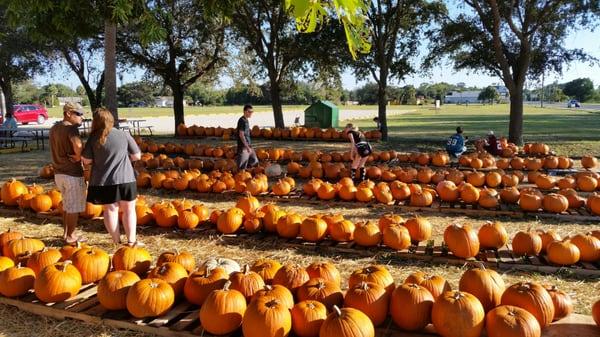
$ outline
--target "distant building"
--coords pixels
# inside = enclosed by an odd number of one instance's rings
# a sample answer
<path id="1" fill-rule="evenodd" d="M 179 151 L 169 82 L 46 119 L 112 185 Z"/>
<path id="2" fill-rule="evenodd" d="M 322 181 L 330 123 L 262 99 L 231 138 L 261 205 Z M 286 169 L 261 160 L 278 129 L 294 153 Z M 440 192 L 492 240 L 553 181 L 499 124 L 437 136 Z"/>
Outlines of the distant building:
<path id="1" fill-rule="evenodd" d="M 158 96 L 160 97 L 155 97 L 155 100 L 154 105 L 157 107 L 173 107 L 173 104 L 174 100 L 173 96 Z M 183 100 L 183 106 L 185 106 L 187 105 L 185 100 Z"/>
<path id="2" fill-rule="evenodd" d="M 501 100 L 506 99 L 508 100 L 510 96 L 508 89 L 504 86 L 497 85 L 493 87 L 497 90 L 498 94 L 499 92 L 500 98 Z"/>
<path id="3" fill-rule="evenodd" d="M 57 97 L 59 104 L 59 106 L 64 106 L 67 102 L 74 103 L 82 104 L 83 100 L 83 98 L 81 97 Z"/>
<path id="4" fill-rule="evenodd" d="M 471 103 L 479 103 L 478 97 L 481 91 L 461 91 L 463 92 L 456 91 L 448 92 L 444 98 L 444 102 L 448 104 Z"/>

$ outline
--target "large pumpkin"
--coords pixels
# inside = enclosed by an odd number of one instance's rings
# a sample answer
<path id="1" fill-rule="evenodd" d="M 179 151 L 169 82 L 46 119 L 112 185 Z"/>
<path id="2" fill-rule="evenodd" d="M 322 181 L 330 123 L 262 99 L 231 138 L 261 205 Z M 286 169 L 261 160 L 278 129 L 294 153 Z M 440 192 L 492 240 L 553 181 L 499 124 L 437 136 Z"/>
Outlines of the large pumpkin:
<path id="1" fill-rule="evenodd" d="M 541 337 L 541 329 L 539 324 L 533 315 L 524 309 L 514 306 L 506 305 L 502 305 L 488 312 L 486 316 L 486 329 L 488 337 L 505 337 L 509 336 L 530 337 Z"/>
<path id="2" fill-rule="evenodd" d="M 239 291 L 246 299 L 248 302 L 254 294 L 265 286 L 265 282 L 259 274 L 253 271 L 251 271 L 249 265 L 244 265 L 241 272 L 235 272 L 231 275 L 229 279 L 231 283 L 230 288 Z"/>
<path id="3" fill-rule="evenodd" d="M 188 277 L 187 270 L 183 266 L 178 263 L 174 262 L 167 262 L 156 267 L 149 272 L 148 278 L 153 278 L 160 279 L 165 281 L 173 288 L 175 296 L 177 297 L 182 294 L 184 286 Z"/>
<path id="4" fill-rule="evenodd" d="M 131 286 L 140 280 L 139 276 L 132 271 L 114 271 L 107 274 L 100 281 L 98 285 L 97 292 L 98 299 L 101 305 L 107 309 L 112 310 L 124 310 L 127 308 L 126 301 L 127 294 Z"/>
<path id="5" fill-rule="evenodd" d="M 144 279 L 135 283 L 129 290 L 127 294 L 126 301 L 127 309 L 131 315 L 137 318 L 153 317 L 160 316 L 168 312 L 175 302 L 175 295 L 172 287 L 167 282 L 160 279 Z"/>
<path id="6" fill-rule="evenodd" d="M 319 336 L 319 331 L 322 324 L 325 320 L 327 316 L 327 309 L 322 303 L 317 301 L 308 300 L 306 301 L 302 301 L 293 306 L 291 311 L 292 325 L 292 329 L 297 337 L 315 337 Z"/>
<path id="7" fill-rule="evenodd" d="M 291 318 L 290 308 L 284 305 L 281 300 L 271 296 L 260 296 L 249 303 L 244 315 L 242 325 L 242 329 L 244 337 L 285 337 L 290 333 L 292 325 Z"/>
<path id="8" fill-rule="evenodd" d="M 508 241 L 508 235 L 506 230 L 504 226 L 498 222 L 494 222 L 488 221 L 479 229 L 478 233 L 478 237 L 480 244 L 481 248 L 486 249 L 499 249 L 505 246 Z"/>
<path id="9" fill-rule="evenodd" d="M 412 242 L 416 242 L 416 243 L 428 240 L 431 236 L 432 231 L 432 227 L 430 223 L 427 219 L 423 217 L 418 216 L 413 218 L 408 219 L 403 225 L 408 229 Z"/>
<path id="10" fill-rule="evenodd" d="M 130 246 L 123 246 L 114 253 L 112 260 L 114 270 L 127 270 L 132 271 L 141 276 L 143 276 L 148 270 L 152 262 L 152 258 L 149 252 L 145 248 L 136 246 L 128 247 Z"/>
<path id="11" fill-rule="evenodd" d="M 512 248 L 513 252 L 517 255 L 532 256 L 538 255 L 540 253 L 542 246 L 542 242 L 540 236 L 536 232 L 530 231 L 528 232 L 520 231 L 513 237 L 512 244 Z"/>
<path id="12" fill-rule="evenodd" d="M 165 263 L 170 262 L 174 262 L 178 263 L 185 268 L 188 273 L 191 273 L 195 268 L 196 264 L 195 259 L 193 255 L 186 251 L 180 251 L 176 250 L 174 251 L 167 251 L 160 254 L 157 261 L 156 265 L 159 266 Z"/>
<path id="13" fill-rule="evenodd" d="M 28 192 L 26 185 L 19 181 L 14 179 L 5 182 L 2 186 L 0 191 L 0 195 L 1 199 L 5 205 L 10 206 L 18 206 L 18 200 L 20 197 Z"/>
<path id="14" fill-rule="evenodd" d="M 402 330 L 413 331 L 421 330 L 431 322 L 431 311 L 435 299 L 427 289 L 414 283 L 405 283 L 397 287 L 392 294 L 390 306 L 390 313 L 393 320 Z"/>
<path id="15" fill-rule="evenodd" d="M 193 304 L 202 305 L 206 298 L 207 298 L 211 291 L 222 288 L 227 281 L 229 274 L 222 268 L 218 267 L 213 269 L 205 268 L 200 268 L 200 270 L 196 271 L 189 275 L 184 285 L 184 294 L 187 300 Z"/>
<path id="16" fill-rule="evenodd" d="M 278 270 L 282 267 L 278 261 L 271 259 L 266 258 L 262 258 L 254 262 L 251 267 L 251 271 L 258 273 L 267 284 L 271 283 Z"/>
<path id="17" fill-rule="evenodd" d="M 551 297 L 544 287 L 536 283 L 528 282 L 519 282 L 507 288 L 503 294 L 501 300 L 501 304 L 506 305 L 513 305 L 524 309 L 533 314 L 542 328 L 548 326 L 552 321 L 554 317 L 554 305 Z"/>
<path id="18" fill-rule="evenodd" d="M 470 269 L 464 272 L 459 281 L 459 290 L 470 293 L 478 298 L 484 309 L 487 312 L 499 305 L 501 300 L 501 297 L 505 289 L 505 285 L 501 276 L 495 271 L 491 269 L 485 269 L 482 264 L 482 267 Z"/>
<path id="19" fill-rule="evenodd" d="M 224 284 L 223 288 L 212 291 L 205 300 L 200 310 L 199 316 L 201 324 L 205 331 L 209 332 L 210 334 L 221 335 L 232 333 L 240 327 L 246 310 L 246 299 L 239 291 L 229 288 L 231 281 Z"/>
<path id="20" fill-rule="evenodd" d="M 444 232 L 444 241 L 448 247 L 449 250 L 456 256 L 462 258 L 470 258 L 475 256 L 478 254 L 480 245 L 477 235 L 470 225 L 466 225 L 450 224 Z"/>
<path id="21" fill-rule="evenodd" d="M 279 269 L 272 280 L 272 284 L 277 285 L 281 285 L 289 289 L 293 293 L 295 294 L 300 286 L 307 282 L 310 278 L 305 268 L 298 265 L 285 265 Z"/>
<path id="22" fill-rule="evenodd" d="M 36 275 L 44 268 L 49 265 L 51 265 L 60 261 L 62 257 L 60 251 L 54 248 L 49 248 L 45 247 L 43 250 L 33 253 L 27 260 L 27 266 L 33 270 Z"/>
<path id="23" fill-rule="evenodd" d="M 454 291 L 450 291 L 442 294 L 434 303 L 432 309 L 432 321 L 437 333 L 444 337 L 479 337 L 484 327 L 485 312 L 482 305 L 476 297 L 466 292 Z"/>
<path id="24" fill-rule="evenodd" d="M 15 297 L 25 295 L 34 285 L 36 274 L 31 268 L 23 267 L 19 264 L 6 269 L 0 273 L 0 294 L 7 297 Z"/>
<path id="25" fill-rule="evenodd" d="M 34 288 L 36 296 L 40 301 L 48 303 L 53 302 L 62 302 L 76 295 L 79 291 L 82 285 L 82 280 L 81 275 L 77 269 L 68 261 L 47 266 L 38 274 L 34 283 Z"/>
<path id="26" fill-rule="evenodd" d="M 332 311 L 322 325 L 320 331 L 319 336 L 362 337 L 374 337 L 375 335 L 374 326 L 369 317 L 360 311 L 352 308 L 343 308 L 341 309 L 336 306 L 334 306 Z"/>
<path id="27" fill-rule="evenodd" d="M 106 275 L 110 268 L 110 258 L 108 254 L 101 249 L 94 247 L 87 247 L 79 250 L 72 255 L 73 265 L 80 271 L 82 279 L 82 284 L 94 283 L 102 279 Z"/>
<path id="28" fill-rule="evenodd" d="M 379 284 L 370 282 L 361 282 L 348 289 L 344 298 L 344 306 L 354 308 L 359 310 L 366 314 L 371 320 L 375 326 L 381 325 L 387 317 L 389 308 L 390 298 L 389 294 L 384 287 Z"/>
<path id="29" fill-rule="evenodd" d="M 351 288 L 362 282 L 371 282 L 376 283 L 384 287 L 389 295 L 394 290 L 395 286 L 393 278 L 387 269 L 382 265 L 371 265 L 364 268 L 356 270 L 351 274 L 348 280 L 348 284 L 349 288 Z"/>

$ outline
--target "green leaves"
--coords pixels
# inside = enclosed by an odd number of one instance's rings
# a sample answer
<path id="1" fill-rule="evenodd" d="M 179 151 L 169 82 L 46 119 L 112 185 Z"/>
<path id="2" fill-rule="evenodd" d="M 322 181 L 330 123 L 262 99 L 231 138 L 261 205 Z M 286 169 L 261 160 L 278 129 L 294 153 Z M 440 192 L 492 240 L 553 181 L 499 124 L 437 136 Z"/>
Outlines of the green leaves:
<path id="1" fill-rule="evenodd" d="M 285 0 L 285 8 L 291 10 L 292 14 L 296 21 L 296 26 L 299 31 L 305 33 L 314 32 L 334 13 L 343 24 L 349 50 L 355 60 L 358 56 L 357 53 L 368 53 L 371 48 L 370 38 L 371 30 L 366 14 L 368 7 L 366 0 L 335 0 L 331 1 L 321 0 Z"/>

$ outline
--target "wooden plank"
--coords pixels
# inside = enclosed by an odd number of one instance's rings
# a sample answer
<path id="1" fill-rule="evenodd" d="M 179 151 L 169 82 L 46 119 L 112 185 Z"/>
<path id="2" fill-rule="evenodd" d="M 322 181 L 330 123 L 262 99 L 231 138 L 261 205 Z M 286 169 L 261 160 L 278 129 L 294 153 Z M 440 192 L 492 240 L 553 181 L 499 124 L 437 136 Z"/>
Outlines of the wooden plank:
<path id="1" fill-rule="evenodd" d="M 192 311 L 171 326 L 170 329 L 176 331 L 180 331 L 185 330 L 197 321 L 199 320 L 199 309 L 197 309 Z"/>
<path id="2" fill-rule="evenodd" d="M 78 294 L 72 298 L 59 303 L 54 304 L 52 307 L 56 309 L 64 309 L 77 304 L 80 302 L 84 301 L 90 297 L 96 295 L 97 293 L 97 287 L 95 284 L 91 284 L 93 285 L 89 286 Z"/>
<path id="3" fill-rule="evenodd" d="M 149 322 L 148 325 L 158 327 L 168 324 L 172 320 L 190 308 L 190 307 L 194 305 L 186 301 L 182 302 L 169 311 L 168 313 Z"/>
<path id="4" fill-rule="evenodd" d="M 37 315 L 49 317 L 57 319 L 62 320 L 66 318 L 70 318 L 75 319 L 94 324 L 98 324 L 102 321 L 100 317 L 88 315 L 83 313 L 71 312 L 64 310 L 55 309 L 44 305 L 43 304 L 23 302 L 15 299 L 0 297 L 0 303 L 8 305 L 13 306 L 21 310 L 29 312 Z"/>
<path id="5" fill-rule="evenodd" d="M 69 311 L 76 312 L 80 312 L 91 308 L 97 306 L 99 306 L 99 302 L 98 297 L 92 297 L 94 298 L 90 298 L 85 301 L 79 303 L 69 308 Z"/>

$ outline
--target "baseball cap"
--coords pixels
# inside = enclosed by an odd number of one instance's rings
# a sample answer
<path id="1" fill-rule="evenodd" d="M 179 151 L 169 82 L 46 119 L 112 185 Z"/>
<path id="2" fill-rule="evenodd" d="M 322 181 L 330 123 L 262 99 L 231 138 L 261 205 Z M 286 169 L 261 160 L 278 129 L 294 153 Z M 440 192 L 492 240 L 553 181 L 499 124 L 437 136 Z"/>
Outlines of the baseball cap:
<path id="1" fill-rule="evenodd" d="M 72 102 L 67 102 L 63 107 L 63 113 L 74 111 L 78 116 L 82 116 L 84 115 L 84 111 L 82 106 L 78 103 Z"/>

